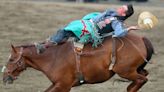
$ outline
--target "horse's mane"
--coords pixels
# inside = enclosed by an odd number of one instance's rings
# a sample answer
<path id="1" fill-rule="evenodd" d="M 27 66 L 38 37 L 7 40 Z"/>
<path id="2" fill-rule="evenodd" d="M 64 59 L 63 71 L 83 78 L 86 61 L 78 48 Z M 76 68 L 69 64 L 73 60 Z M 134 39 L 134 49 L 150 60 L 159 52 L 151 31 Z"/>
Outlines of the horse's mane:
<path id="1" fill-rule="evenodd" d="M 33 44 L 26 44 L 22 45 L 14 46 L 17 48 L 22 48 L 20 47 L 26 48 L 31 47 L 35 47 L 35 45 Z"/>

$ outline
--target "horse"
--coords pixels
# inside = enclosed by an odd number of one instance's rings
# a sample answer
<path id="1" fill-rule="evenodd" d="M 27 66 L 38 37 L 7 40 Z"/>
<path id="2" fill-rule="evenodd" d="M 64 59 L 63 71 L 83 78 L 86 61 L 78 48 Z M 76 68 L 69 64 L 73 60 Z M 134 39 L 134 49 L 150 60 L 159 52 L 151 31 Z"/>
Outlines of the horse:
<path id="1" fill-rule="evenodd" d="M 124 37 L 116 39 L 116 61 L 112 69 L 108 70 L 111 63 L 112 45 L 112 38 L 110 37 L 105 38 L 102 44 L 96 48 L 92 48 L 92 45 L 90 44 L 85 45 L 83 52 L 78 59 L 76 55 L 72 43 L 68 41 L 60 45 L 50 46 L 52 47 L 47 48 L 45 52 L 41 54 L 38 54 L 34 45 L 33 44 L 29 45 L 23 45 L 15 46 L 11 45 L 11 54 L 7 63 L 6 68 L 3 75 L 3 82 L 9 84 L 14 82 L 20 74 L 22 72 L 28 68 L 33 68 L 44 73 L 47 77 L 52 83 L 44 92 L 70 92 L 72 87 L 81 85 L 79 81 L 79 71 L 84 80 L 82 84 L 87 83 L 91 84 L 96 83 L 100 83 L 106 81 L 112 77 L 116 74 L 123 78 L 127 79 L 132 82 L 127 86 L 127 92 L 136 92 L 148 81 L 147 76 L 150 73 L 144 68 L 150 60 L 154 52 L 154 48 L 149 39 L 143 36 L 140 36 L 133 33 L 128 33 L 128 35 Z"/>

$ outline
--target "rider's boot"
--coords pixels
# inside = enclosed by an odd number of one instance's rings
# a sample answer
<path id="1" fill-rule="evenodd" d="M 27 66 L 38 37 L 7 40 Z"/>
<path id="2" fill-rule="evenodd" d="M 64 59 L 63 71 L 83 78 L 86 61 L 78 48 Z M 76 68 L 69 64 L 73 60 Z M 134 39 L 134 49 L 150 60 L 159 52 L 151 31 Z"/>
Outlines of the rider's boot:
<path id="1" fill-rule="evenodd" d="M 35 43 L 35 46 L 38 54 L 42 54 L 46 49 L 53 45 L 57 45 L 57 43 L 53 43 L 48 41 L 49 42 L 41 43 Z"/>

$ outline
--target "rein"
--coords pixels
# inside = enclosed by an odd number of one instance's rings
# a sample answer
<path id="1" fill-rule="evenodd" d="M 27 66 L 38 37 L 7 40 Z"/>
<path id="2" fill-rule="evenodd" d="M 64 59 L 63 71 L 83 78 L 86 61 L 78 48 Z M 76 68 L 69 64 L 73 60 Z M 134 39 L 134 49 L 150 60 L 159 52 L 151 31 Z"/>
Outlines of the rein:
<path id="1" fill-rule="evenodd" d="M 121 38 L 118 38 L 119 41 L 120 39 L 121 45 L 117 50 L 117 52 L 118 52 L 122 49 L 125 44 L 122 40 Z"/>
<path id="2" fill-rule="evenodd" d="M 149 62 L 140 51 L 139 49 L 132 41 L 125 37 L 126 40 L 132 44 L 132 45 L 137 51 L 144 60 L 145 62 L 149 63 Z"/>
<path id="3" fill-rule="evenodd" d="M 116 50 L 116 38 L 112 38 L 112 50 L 111 59 L 111 63 L 109 67 L 109 70 L 112 70 L 116 61 L 116 52 L 120 51 L 124 45 L 124 42 L 120 39 L 118 40 L 120 40 L 122 44 L 121 47 L 118 48 L 118 50 Z M 139 50 L 139 49 L 132 41 L 125 37 L 125 38 L 128 42 L 132 44 L 132 45 L 137 51 L 144 60 L 145 62 L 150 63 L 148 61 L 144 56 Z"/>

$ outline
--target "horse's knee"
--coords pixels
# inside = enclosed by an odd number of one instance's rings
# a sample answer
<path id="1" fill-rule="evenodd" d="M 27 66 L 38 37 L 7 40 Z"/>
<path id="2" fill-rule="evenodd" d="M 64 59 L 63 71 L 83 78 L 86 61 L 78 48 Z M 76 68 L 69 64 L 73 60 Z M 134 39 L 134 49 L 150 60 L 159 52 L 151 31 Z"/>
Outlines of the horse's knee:
<path id="1" fill-rule="evenodd" d="M 150 73 L 146 70 L 144 69 L 137 72 L 142 75 L 146 76 Z"/>
<path id="2" fill-rule="evenodd" d="M 135 80 L 127 87 L 127 91 L 130 92 L 136 92 L 149 80 L 144 76 L 142 75 L 138 75 L 136 79 L 137 80 Z"/>
<path id="3" fill-rule="evenodd" d="M 149 80 L 145 77 L 141 77 L 143 78 L 138 78 L 136 81 L 137 84 L 142 85 L 144 84 Z"/>
<path id="4" fill-rule="evenodd" d="M 137 74 L 137 76 L 135 80 L 133 81 L 137 84 L 145 84 L 148 80 L 146 77 L 146 76 L 139 74 Z"/>

